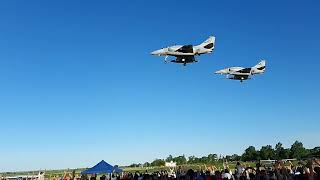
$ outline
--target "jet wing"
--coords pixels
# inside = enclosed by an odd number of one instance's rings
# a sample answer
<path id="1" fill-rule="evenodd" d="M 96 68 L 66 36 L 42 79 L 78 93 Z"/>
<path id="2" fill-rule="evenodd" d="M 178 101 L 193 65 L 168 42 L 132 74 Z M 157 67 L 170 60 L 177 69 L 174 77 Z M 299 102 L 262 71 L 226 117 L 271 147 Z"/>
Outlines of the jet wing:
<path id="1" fill-rule="evenodd" d="M 241 80 L 245 80 L 249 78 L 249 75 L 234 75 L 233 79 Z"/>
<path id="2" fill-rule="evenodd" d="M 198 61 L 196 61 L 194 56 L 176 56 L 176 59 L 171 61 L 171 62 L 178 63 L 186 64 L 189 63 L 196 62 Z"/>
<path id="3" fill-rule="evenodd" d="M 244 68 L 235 72 L 242 73 L 246 73 L 250 74 L 251 70 L 251 68 Z"/>
<path id="4" fill-rule="evenodd" d="M 193 53 L 193 46 L 191 45 L 185 45 L 176 50 L 176 52 L 187 53 Z"/>
<path id="5" fill-rule="evenodd" d="M 194 53 L 190 53 L 176 52 L 168 52 L 167 54 L 169 55 L 178 57 L 179 56 L 194 56 L 195 54 Z"/>
<path id="6" fill-rule="evenodd" d="M 247 76 L 251 75 L 249 71 L 249 73 L 246 73 L 237 71 L 235 72 L 228 73 L 231 75 L 235 75 L 244 76 L 249 75 Z"/>
<path id="7" fill-rule="evenodd" d="M 187 61 L 188 62 L 195 61 L 195 57 L 193 55 L 191 56 L 177 56 L 176 61 Z"/>

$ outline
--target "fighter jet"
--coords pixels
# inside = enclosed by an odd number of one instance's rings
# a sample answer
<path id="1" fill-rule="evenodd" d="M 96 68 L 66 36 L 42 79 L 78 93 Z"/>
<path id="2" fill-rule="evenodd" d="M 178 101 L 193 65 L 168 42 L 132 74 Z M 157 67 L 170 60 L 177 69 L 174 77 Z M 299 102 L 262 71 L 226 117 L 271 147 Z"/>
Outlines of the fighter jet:
<path id="1" fill-rule="evenodd" d="M 171 56 L 175 57 L 175 59 L 170 61 L 170 62 L 183 64 L 184 66 L 188 63 L 191 63 L 198 62 L 195 58 L 196 55 L 200 56 L 201 54 L 205 54 L 212 53 L 213 50 L 215 45 L 215 37 L 211 36 L 208 39 L 199 45 L 195 46 L 191 45 L 176 45 L 167 47 L 151 52 L 151 55 L 164 56 L 165 56 L 164 62 L 166 63 L 168 62 L 167 57 Z"/>
<path id="2" fill-rule="evenodd" d="M 217 74 L 227 75 L 227 79 L 236 80 L 240 80 L 240 82 L 243 82 L 243 80 L 249 80 L 251 75 L 261 74 L 265 72 L 266 61 L 264 60 L 262 60 L 256 65 L 250 68 L 236 67 L 232 67 L 220 70 L 215 72 Z"/>

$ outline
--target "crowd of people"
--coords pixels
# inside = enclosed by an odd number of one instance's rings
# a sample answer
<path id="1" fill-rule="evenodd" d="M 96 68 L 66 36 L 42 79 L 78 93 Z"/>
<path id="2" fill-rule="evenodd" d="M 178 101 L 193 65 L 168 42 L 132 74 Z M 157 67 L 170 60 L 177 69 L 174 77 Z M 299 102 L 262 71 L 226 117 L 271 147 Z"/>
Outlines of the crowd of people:
<path id="1" fill-rule="evenodd" d="M 258 162 L 255 167 L 246 166 L 241 164 L 240 165 L 239 161 L 234 169 L 230 169 L 227 164 L 223 166 L 225 167 L 221 170 L 214 167 L 215 166 L 211 167 L 200 170 L 195 171 L 191 169 L 184 171 L 181 167 L 171 172 L 167 171 L 163 171 L 151 173 L 146 172 L 144 173 L 134 172 L 136 173 L 125 173 L 122 175 L 116 176 L 118 180 L 179 180 L 320 180 L 320 170 L 319 163 L 314 160 L 310 160 L 306 164 L 300 163 L 294 166 L 291 162 L 289 166 L 281 162 L 277 162 L 272 166 L 263 166 Z"/>
<path id="2" fill-rule="evenodd" d="M 258 162 L 254 168 L 249 165 L 241 164 L 239 161 L 234 168 L 229 168 L 228 164 L 223 164 L 223 168 L 219 169 L 214 166 L 209 167 L 205 166 L 202 168 L 196 170 L 190 169 L 187 170 L 180 166 L 174 169 L 168 170 L 161 170 L 163 171 L 149 173 L 148 171 L 142 172 L 124 172 L 119 174 L 115 173 L 116 174 L 101 175 L 97 176 L 97 174 L 88 175 L 84 175 L 78 176 L 74 170 L 71 174 L 67 173 L 62 177 L 56 176 L 48 179 L 53 180 L 320 180 L 320 163 L 315 160 L 308 160 L 310 161 L 301 162 L 293 164 L 294 163 L 289 162 L 289 165 L 282 162 L 277 162 L 272 165 L 262 165 Z M 0 180 L 3 178 L 0 175 Z"/>
<path id="3" fill-rule="evenodd" d="M 293 165 L 290 161 L 288 166 L 281 162 L 277 162 L 271 166 L 263 165 L 257 163 L 255 167 L 244 165 L 238 162 L 235 167 L 236 168 L 231 169 L 226 163 L 223 169 L 219 169 L 214 166 L 206 167 L 202 169 L 194 170 L 193 169 L 185 170 L 181 167 L 178 167 L 177 169 L 169 171 L 165 170 L 157 172 L 150 173 L 146 171 L 142 173 L 138 171 L 134 173 L 130 172 L 126 172 L 121 174 L 113 174 L 108 177 L 104 175 L 97 178 L 97 174 L 91 175 L 90 179 L 86 174 L 81 176 L 80 180 L 148 180 L 320 180 L 320 164 L 315 160 L 310 160 L 305 163 L 300 162 L 295 165 Z"/>

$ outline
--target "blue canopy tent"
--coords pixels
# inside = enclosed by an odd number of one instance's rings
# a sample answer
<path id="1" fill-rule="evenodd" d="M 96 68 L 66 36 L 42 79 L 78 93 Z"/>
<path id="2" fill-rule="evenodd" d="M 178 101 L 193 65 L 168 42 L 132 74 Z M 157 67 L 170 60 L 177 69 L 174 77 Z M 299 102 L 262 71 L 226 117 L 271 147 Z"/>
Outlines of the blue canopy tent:
<path id="1" fill-rule="evenodd" d="M 91 168 L 88 169 L 80 173 L 83 174 L 99 174 L 108 173 L 112 173 L 116 172 L 117 173 L 122 172 L 122 169 L 118 168 L 119 167 L 114 167 L 103 160 L 96 165 Z"/>
<path id="2" fill-rule="evenodd" d="M 114 172 L 116 173 L 120 173 L 124 171 L 120 168 L 116 166 L 114 166 Z"/>

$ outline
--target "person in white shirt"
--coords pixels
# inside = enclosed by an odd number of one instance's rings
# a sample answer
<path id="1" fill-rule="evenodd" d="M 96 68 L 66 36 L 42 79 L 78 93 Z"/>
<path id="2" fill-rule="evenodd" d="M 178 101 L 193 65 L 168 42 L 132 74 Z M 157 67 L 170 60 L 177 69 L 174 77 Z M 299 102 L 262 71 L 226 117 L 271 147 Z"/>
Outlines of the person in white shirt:
<path id="1" fill-rule="evenodd" d="M 222 175 L 222 179 L 228 179 L 228 180 L 232 179 L 232 175 L 230 174 L 228 169 L 225 169 L 223 174 Z"/>
<path id="2" fill-rule="evenodd" d="M 243 172 L 243 168 L 240 163 L 241 162 L 237 162 L 236 169 L 236 176 L 237 180 L 240 180 L 240 178 Z"/>
<path id="3" fill-rule="evenodd" d="M 111 180 L 117 180 L 117 177 L 113 174 L 112 173 Z"/>

